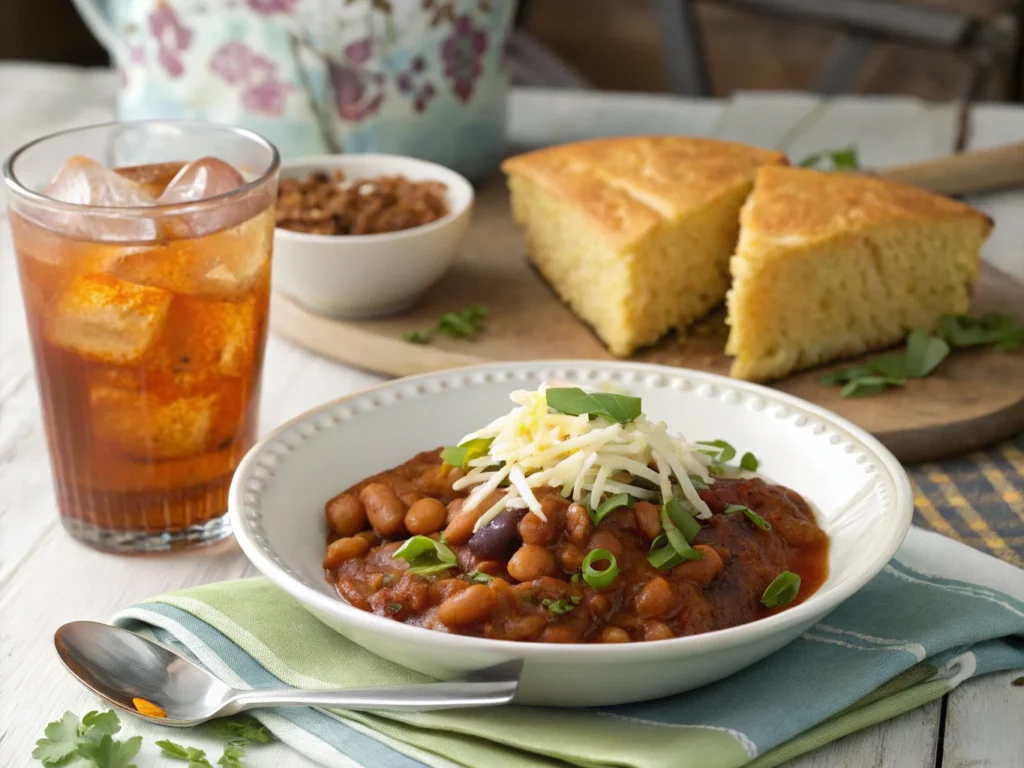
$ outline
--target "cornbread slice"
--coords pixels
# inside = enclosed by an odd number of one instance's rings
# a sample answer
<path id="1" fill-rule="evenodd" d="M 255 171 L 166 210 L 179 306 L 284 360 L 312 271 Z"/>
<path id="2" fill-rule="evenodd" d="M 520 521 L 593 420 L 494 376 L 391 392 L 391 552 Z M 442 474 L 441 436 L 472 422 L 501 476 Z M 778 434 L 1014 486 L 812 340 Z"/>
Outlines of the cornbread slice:
<path id="1" fill-rule="evenodd" d="M 942 313 L 966 313 L 979 265 L 979 251 L 993 224 L 989 218 L 968 205 L 911 187 L 862 176 L 786 167 L 760 169 L 751 195 L 742 209 L 739 244 L 730 264 L 733 282 L 727 301 L 730 332 L 725 353 L 735 356 L 730 375 L 741 379 L 763 380 L 781 377 L 792 371 L 896 343 L 913 328 L 933 328 Z"/>
<path id="2" fill-rule="evenodd" d="M 508 176 L 514 217 L 526 228 L 529 258 L 579 317 L 591 325 L 613 354 L 624 357 L 674 328 L 684 328 L 724 298 L 728 281 L 728 261 L 737 239 L 739 209 L 750 190 L 758 166 L 786 163 L 782 153 L 714 140 L 664 136 L 591 140 L 540 150 L 510 158 L 501 166 Z"/>

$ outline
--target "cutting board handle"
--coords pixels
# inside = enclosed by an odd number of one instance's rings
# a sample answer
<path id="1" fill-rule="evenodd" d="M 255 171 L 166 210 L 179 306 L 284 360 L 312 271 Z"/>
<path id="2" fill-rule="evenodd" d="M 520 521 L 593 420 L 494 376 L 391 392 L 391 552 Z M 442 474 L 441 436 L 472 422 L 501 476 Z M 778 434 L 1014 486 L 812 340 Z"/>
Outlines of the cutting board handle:
<path id="1" fill-rule="evenodd" d="M 885 179 L 920 187 L 940 194 L 953 196 L 980 193 L 1024 185 L 1024 141 L 990 149 L 954 154 L 923 162 L 891 167 L 876 171 L 877 175 Z"/>

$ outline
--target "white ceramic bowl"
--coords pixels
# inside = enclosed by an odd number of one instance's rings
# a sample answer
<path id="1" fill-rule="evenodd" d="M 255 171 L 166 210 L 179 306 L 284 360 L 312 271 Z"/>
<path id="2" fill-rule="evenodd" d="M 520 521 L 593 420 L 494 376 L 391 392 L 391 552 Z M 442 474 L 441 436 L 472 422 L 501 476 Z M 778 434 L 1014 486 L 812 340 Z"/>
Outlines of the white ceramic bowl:
<path id="1" fill-rule="evenodd" d="M 426 225 L 391 233 L 335 236 L 301 233 L 279 228 L 275 230 L 273 262 L 273 287 L 316 312 L 347 318 L 365 318 L 398 312 L 414 304 L 427 289 L 439 280 L 455 259 L 469 224 L 474 196 L 473 187 L 463 176 L 441 165 L 405 156 L 369 154 L 311 156 L 282 162 L 281 178 L 303 177 L 318 169 L 330 173 L 340 168 L 349 180 L 399 174 L 413 181 L 438 180 L 447 186 L 448 215 Z"/>
<path id="2" fill-rule="evenodd" d="M 761 386 L 696 371 L 643 364 L 576 361 L 495 364 L 447 371 L 399 380 L 324 405 L 278 428 L 250 451 L 238 468 L 230 492 L 229 505 L 237 540 L 256 567 L 328 626 L 385 658 L 440 679 L 514 657 L 526 660 L 518 702 L 542 705 L 575 706 L 608 705 L 665 696 L 718 680 L 778 650 L 843 602 L 881 570 L 902 542 L 912 518 L 912 496 L 905 470 L 881 444 L 861 429 L 817 406 Z M 656 642 L 615 645 L 546 645 L 461 636 L 410 626 L 354 608 L 341 600 L 324 578 L 321 563 L 325 547 L 324 503 L 353 482 L 407 460 L 419 451 L 451 443 L 510 409 L 509 392 L 551 380 L 596 384 L 605 380 L 642 397 L 644 413 L 693 439 L 723 439 L 760 457 L 763 474 L 801 493 L 816 509 L 820 524 L 831 538 L 829 579 L 804 603 L 760 621 L 705 634 Z"/>

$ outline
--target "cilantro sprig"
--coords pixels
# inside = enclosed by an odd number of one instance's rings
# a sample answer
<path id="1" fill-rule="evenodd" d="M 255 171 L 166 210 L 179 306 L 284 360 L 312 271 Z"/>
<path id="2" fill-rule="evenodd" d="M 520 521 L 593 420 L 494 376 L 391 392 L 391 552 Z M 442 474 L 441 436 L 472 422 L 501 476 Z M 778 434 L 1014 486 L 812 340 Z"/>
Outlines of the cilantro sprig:
<path id="1" fill-rule="evenodd" d="M 438 332 L 454 338 L 471 338 L 483 329 L 480 321 L 487 317 L 488 313 L 485 307 L 481 305 L 472 305 L 460 310 L 443 314 L 432 328 L 407 331 L 403 336 L 406 341 L 419 344 L 428 344 Z"/>
<path id="2" fill-rule="evenodd" d="M 38 740 L 31 756 L 50 768 L 137 768 L 134 759 L 140 752 L 143 741 L 141 735 L 122 740 L 113 738 L 121 729 L 119 718 L 112 709 L 105 712 L 91 711 L 80 719 L 74 714 L 66 711 L 60 720 L 49 723 L 44 730 L 44 738 Z M 243 768 L 244 748 L 253 743 L 266 744 L 273 738 L 267 729 L 251 717 L 238 716 L 214 721 L 209 725 L 214 734 L 227 742 L 222 755 L 216 763 L 223 768 Z M 204 750 L 178 744 L 169 740 L 161 740 L 156 742 L 163 756 L 188 763 L 186 768 L 213 768 Z"/>
<path id="3" fill-rule="evenodd" d="M 719 439 L 708 441 L 697 441 L 699 445 L 706 446 L 699 449 L 700 452 L 712 457 L 713 461 L 708 469 L 710 474 L 721 474 L 731 469 L 736 469 L 728 464 L 736 455 L 737 451 L 731 444 L 723 440 Z M 739 467 L 744 470 L 753 472 L 759 468 L 759 461 L 753 453 L 745 451 L 740 458 Z M 702 482 L 699 486 L 695 483 L 695 488 L 708 487 Z M 691 481 L 696 479 L 691 475 Z"/>
<path id="4" fill-rule="evenodd" d="M 907 379 L 922 378 L 933 373 L 953 349 L 989 344 L 999 351 L 1013 351 L 1024 347 L 1024 324 L 1012 317 L 1001 313 L 990 313 L 980 318 L 946 315 L 940 318 L 937 331 L 933 334 L 923 329 L 915 329 L 908 334 L 904 349 L 878 356 L 861 365 L 834 370 L 821 375 L 818 380 L 821 384 L 842 386 L 840 393 L 842 398 L 862 397 L 878 395 L 892 387 L 904 386 Z"/>
<path id="5" fill-rule="evenodd" d="M 845 171 L 858 170 L 860 166 L 857 148 L 853 146 L 821 151 L 811 154 L 800 161 L 799 166 L 827 171 Z"/>

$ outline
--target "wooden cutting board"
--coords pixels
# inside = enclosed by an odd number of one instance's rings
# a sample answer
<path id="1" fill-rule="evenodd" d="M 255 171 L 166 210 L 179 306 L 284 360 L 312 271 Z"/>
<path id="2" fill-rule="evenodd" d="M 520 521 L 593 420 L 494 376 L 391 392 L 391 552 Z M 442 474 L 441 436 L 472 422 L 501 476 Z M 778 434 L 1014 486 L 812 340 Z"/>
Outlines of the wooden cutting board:
<path id="1" fill-rule="evenodd" d="M 462 257 L 416 307 L 400 315 L 376 320 L 343 321 L 314 314 L 280 293 L 273 297 L 272 326 L 280 335 L 321 354 L 370 371 L 399 376 L 494 361 L 538 359 L 613 359 L 591 330 L 577 319 L 526 261 L 523 233 L 512 220 L 503 179 L 494 178 L 478 191 L 477 203 Z M 871 398 L 841 399 L 838 388 L 821 385 L 816 380 L 824 368 L 799 373 L 774 383 L 774 387 L 830 409 L 872 432 L 904 462 L 916 462 L 965 453 L 1024 429 L 1024 352 L 997 353 L 984 349 L 955 351 L 933 375 Z M 723 309 L 719 309 L 684 338 L 672 335 L 632 359 L 727 374 L 730 362 L 723 352 L 726 333 Z M 431 327 L 442 313 L 460 309 L 472 304 L 483 304 L 489 311 L 485 331 L 470 341 L 439 336 L 429 345 L 408 344 L 401 338 L 405 331 Z M 990 265 L 983 266 L 972 306 L 973 313 L 996 311 L 1014 313 L 1024 319 L 1024 287 Z"/>

